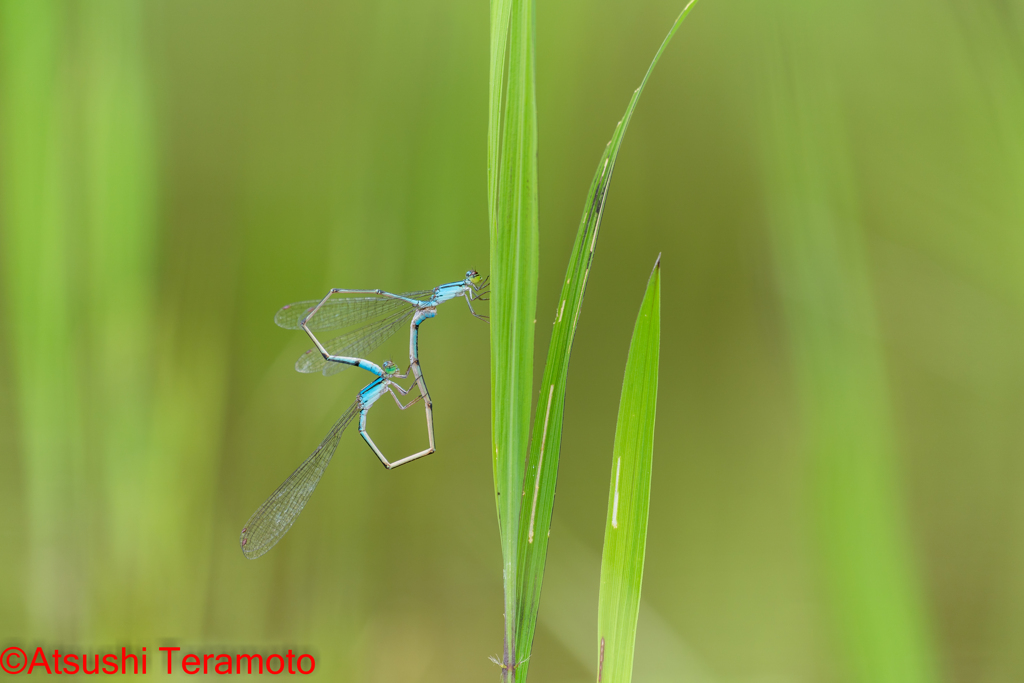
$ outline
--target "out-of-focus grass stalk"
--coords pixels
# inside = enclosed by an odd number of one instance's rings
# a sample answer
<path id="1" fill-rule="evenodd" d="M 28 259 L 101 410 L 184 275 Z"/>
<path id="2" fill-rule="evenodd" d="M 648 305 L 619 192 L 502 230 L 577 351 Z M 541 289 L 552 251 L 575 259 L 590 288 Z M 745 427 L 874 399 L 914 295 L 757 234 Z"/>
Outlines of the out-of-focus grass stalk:
<path id="1" fill-rule="evenodd" d="M 598 683 L 629 683 L 632 675 L 634 650 L 640 602 L 649 508 L 657 396 L 660 341 L 660 255 L 649 280 L 635 325 L 628 354 L 621 395 L 614 442 L 605 537 L 602 560 L 598 612 Z"/>
<path id="2" fill-rule="evenodd" d="M 524 504 L 520 511 L 518 562 L 518 596 L 516 646 L 519 680 L 526 680 L 536 626 L 547 553 L 548 537 L 552 516 L 560 450 L 566 386 L 571 350 L 596 249 L 603 212 L 619 150 L 642 92 L 664 51 L 696 2 L 691 0 L 680 13 L 655 55 L 639 87 L 635 90 L 600 159 L 585 200 L 583 214 L 572 249 L 555 317 L 533 429 L 524 483 Z"/>
<path id="3" fill-rule="evenodd" d="M 999 150 L 998 184 L 1010 201 L 1002 212 L 979 203 L 974 217 L 997 221 L 994 225 L 979 225 L 972 220 L 972 230 L 964 233 L 975 240 L 977 234 L 991 235 L 995 226 L 998 231 L 1008 230 L 1014 237 L 1011 243 L 1016 247 L 1015 260 L 1024 265 L 1024 159 L 1024 52 L 1024 9 L 1019 4 L 1005 7 L 992 3 L 973 3 L 952 8 L 962 22 L 957 26 L 966 39 L 958 42 L 971 51 L 960 58 L 976 69 L 967 76 L 981 88 L 984 96 L 976 99 L 970 124 L 974 130 L 987 132 Z M 1003 571 L 1005 582 L 991 590 L 1000 596 L 989 629 L 992 634 L 991 657 L 971 656 L 981 666 L 973 673 L 977 680 L 995 681 L 1024 679 L 1024 652 L 1019 644 L 1024 640 L 1024 544 L 1018 541 L 1006 545 L 1009 569 Z M 1024 304 L 1024 267 L 1017 267 L 1016 281 L 1009 295 Z M 1018 500 L 1013 520 L 1018 534 L 1024 527 L 1024 506 Z M 973 253 L 967 248 L 961 256 L 971 257 Z M 1011 486 L 1023 483 L 1018 478 Z M 997 276 L 1001 269 L 991 268 Z"/>
<path id="4" fill-rule="evenodd" d="M 491 318 L 491 376 L 492 452 L 496 504 L 502 545 L 505 621 L 502 667 L 503 680 L 514 680 L 515 654 L 517 543 L 523 472 L 528 446 L 532 384 L 538 265 L 537 136 L 535 77 L 534 0 L 492 0 L 488 148 L 488 201 L 490 230 Z"/>
<path id="5" fill-rule="evenodd" d="M 102 477 L 105 542 L 93 558 L 101 592 L 94 597 L 97 610 L 123 629 L 131 604 L 138 604 L 135 564 L 139 543 L 138 513 L 147 500 L 145 474 L 149 462 L 148 435 L 152 402 L 152 348 L 155 295 L 156 161 L 142 34 L 142 5 L 131 0 L 97 0 L 82 5 L 85 133 L 85 165 L 88 248 L 89 302 L 88 307 L 92 357 L 90 385 L 94 393 L 85 409 Z"/>
<path id="6" fill-rule="evenodd" d="M 210 537 L 221 442 L 223 437 L 229 363 L 227 323 L 212 316 L 202 319 L 208 332 L 203 339 L 185 338 L 181 311 L 157 323 L 157 356 L 150 441 L 151 461 L 146 473 L 147 502 L 140 512 L 140 526 L 148 532 L 140 541 L 140 574 L 150 589 L 139 609 L 140 628 L 148 628 L 150 633 L 200 634 L 205 619 L 206 583 L 209 578 Z M 231 301 L 230 290 L 224 296 Z"/>
<path id="7" fill-rule="evenodd" d="M 68 221 L 67 145 L 60 48 L 65 4 L 48 0 L 28 2 L 6 0 L 0 4 L 0 118 L 0 182 L 3 240 L 0 250 L 9 323 L 8 330 L 17 405 L 29 527 L 28 535 L 29 591 L 26 597 L 31 631 L 73 636 L 81 618 L 80 559 L 78 543 L 83 522 L 75 507 L 74 482 L 81 473 L 77 373 L 72 314 L 78 291 L 72 270 L 73 232 Z M 11 553 L 11 561 L 17 562 L 18 553 Z"/>
<path id="8" fill-rule="evenodd" d="M 908 542 L 897 474 L 897 454 L 875 312 L 840 101 L 824 50 L 814 41 L 827 39 L 796 27 L 834 25 L 799 0 L 793 0 L 791 13 L 783 5 L 776 47 L 768 64 L 769 129 L 764 133 L 771 233 L 778 277 L 785 303 L 801 402 L 804 432 L 811 470 L 812 506 L 835 638 L 847 680 L 868 683 L 930 683 L 939 679 Z"/>

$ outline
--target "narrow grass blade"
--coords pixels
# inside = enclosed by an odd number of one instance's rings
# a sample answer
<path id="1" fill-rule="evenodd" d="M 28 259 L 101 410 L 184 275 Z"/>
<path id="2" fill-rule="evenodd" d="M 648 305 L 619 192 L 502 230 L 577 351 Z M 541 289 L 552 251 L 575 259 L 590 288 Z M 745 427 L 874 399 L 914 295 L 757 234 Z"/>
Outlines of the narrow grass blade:
<path id="1" fill-rule="evenodd" d="M 636 630 L 640 601 L 648 519 L 657 395 L 660 342 L 660 255 L 651 275 L 634 329 L 625 371 L 615 434 L 605 538 L 602 558 L 598 615 L 598 682 L 630 683 Z"/>
<path id="2" fill-rule="evenodd" d="M 84 154 L 88 282 L 88 304 L 91 362 L 83 413 L 90 429 L 98 472 L 102 471 L 107 514 L 104 519 L 108 542 L 92 552 L 92 560 L 103 578 L 101 594 L 95 597 L 112 623 L 127 618 L 137 601 L 135 580 L 140 534 L 138 515 L 147 500 L 148 443 L 151 420 L 154 325 L 157 294 L 157 148 L 145 56 L 145 6 L 130 0 L 96 0 L 80 7 L 82 65 L 84 76 Z"/>
<path id="3" fill-rule="evenodd" d="M 533 429 L 529 459 L 526 467 L 519 533 L 518 562 L 519 596 L 516 650 L 519 656 L 519 680 L 526 681 L 528 661 L 536 626 L 553 506 L 560 449 L 566 382 L 572 345 L 597 244 L 603 211 L 619 149 L 640 96 L 663 52 L 697 1 L 691 0 L 680 13 L 654 57 L 640 85 L 634 92 L 626 109 L 601 157 L 585 201 L 583 214 L 572 250 L 557 308 Z"/>
<path id="4" fill-rule="evenodd" d="M 79 376 L 75 361 L 76 333 L 70 300 L 76 293 L 72 266 L 75 254 L 74 234 L 69 219 L 72 192 L 66 177 L 70 166 L 69 132 L 61 116 L 68 106 L 61 37 L 67 11 L 64 4 L 45 0 L 26 2 L 0 1 L 0 150 L 3 156 L 0 166 L 0 226 L 0 264 L 8 318 L 18 323 L 9 327 L 12 372 L 19 415 L 19 437 L 26 489 L 29 588 L 24 597 L 31 629 L 45 633 L 69 633 L 81 615 L 82 595 L 67 570 L 82 563 L 81 539 L 84 527 L 72 482 L 83 475 Z"/>
<path id="5" fill-rule="evenodd" d="M 534 331 L 538 272 L 537 134 L 536 114 L 534 0 L 493 0 L 492 5 L 490 121 L 488 135 L 488 181 L 490 226 L 491 308 L 491 384 L 493 472 L 503 560 L 505 623 L 502 668 L 504 680 L 514 680 L 516 609 L 517 541 L 524 465 L 527 455 L 532 388 Z M 503 82 L 506 47 L 508 52 L 507 83 Z"/>
<path id="6" fill-rule="evenodd" d="M 832 619 L 833 636 L 844 661 L 847 681 L 869 683 L 929 683 L 940 679 L 919 585 L 913 566 L 897 474 L 897 447 L 866 251 L 841 92 L 836 91 L 836 67 L 829 64 L 828 36 L 800 28 L 806 25 L 829 26 L 835 22 L 806 20 L 818 16 L 804 1 L 795 0 L 776 7 L 782 18 L 775 50 L 765 50 L 770 124 L 766 131 L 765 168 L 771 238 L 791 342 L 803 420 L 822 576 Z"/>

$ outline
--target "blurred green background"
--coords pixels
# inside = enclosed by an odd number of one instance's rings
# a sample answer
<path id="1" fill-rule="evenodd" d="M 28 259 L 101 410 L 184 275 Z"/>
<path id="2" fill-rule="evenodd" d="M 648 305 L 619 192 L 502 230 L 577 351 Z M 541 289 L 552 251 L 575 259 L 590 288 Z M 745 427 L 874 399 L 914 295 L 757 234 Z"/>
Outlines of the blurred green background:
<path id="1" fill-rule="evenodd" d="M 166 638 L 197 648 L 287 645 L 314 652 L 324 681 L 495 681 L 502 633 L 500 558 L 489 457 L 487 328 L 456 303 L 423 327 L 422 354 L 434 401 L 439 452 L 422 462 L 386 473 L 351 429 L 307 510 L 278 548 L 254 563 L 243 559 L 236 540 L 246 518 L 319 441 L 367 378 L 298 376 L 291 365 L 308 343 L 271 322 L 280 304 L 320 296 L 331 286 L 419 290 L 488 263 L 485 173 L 487 2 L 2 0 L 0 21 L 0 642 L 146 645 L 152 653 Z M 1024 353 L 1024 4 L 1015 0 L 703 0 L 657 68 L 626 137 L 613 185 L 570 375 L 558 498 L 531 680 L 574 683 L 596 676 L 596 598 L 614 419 L 630 331 L 654 256 L 664 253 L 662 375 L 646 571 L 634 680 L 740 683 L 1024 681 Z M 541 245 L 538 351 L 543 354 L 564 267 L 595 162 L 680 4 L 663 0 L 558 0 L 537 3 Z M 386 449 L 412 452 L 423 440 L 421 418 L 381 404 L 370 416 Z M 399 338 L 373 360 L 404 355 Z"/>

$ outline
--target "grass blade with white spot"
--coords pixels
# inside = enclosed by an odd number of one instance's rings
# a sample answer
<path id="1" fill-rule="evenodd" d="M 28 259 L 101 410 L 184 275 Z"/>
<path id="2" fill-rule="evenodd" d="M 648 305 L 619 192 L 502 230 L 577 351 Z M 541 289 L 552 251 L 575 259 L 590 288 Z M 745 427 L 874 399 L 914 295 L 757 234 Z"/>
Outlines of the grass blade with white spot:
<path id="1" fill-rule="evenodd" d="M 640 96 L 662 54 L 697 1 L 691 0 L 680 13 L 654 57 L 640 85 L 633 94 L 622 119 L 617 125 L 600 160 L 585 201 L 583 215 L 572 250 L 557 309 L 534 422 L 530 454 L 525 473 L 525 490 L 519 528 L 518 569 L 518 622 L 516 648 L 519 661 L 520 680 L 525 681 L 537 620 L 547 549 L 547 537 L 551 522 L 560 449 L 566 385 L 571 350 L 595 251 L 604 207 L 619 149 Z"/>
<path id="2" fill-rule="evenodd" d="M 613 451 L 608 511 L 602 560 L 598 617 L 598 682 L 627 683 L 631 680 L 634 647 L 640 600 L 648 518 L 657 394 L 660 341 L 660 255 L 651 275 L 634 329 L 628 356 L 619 407 Z"/>

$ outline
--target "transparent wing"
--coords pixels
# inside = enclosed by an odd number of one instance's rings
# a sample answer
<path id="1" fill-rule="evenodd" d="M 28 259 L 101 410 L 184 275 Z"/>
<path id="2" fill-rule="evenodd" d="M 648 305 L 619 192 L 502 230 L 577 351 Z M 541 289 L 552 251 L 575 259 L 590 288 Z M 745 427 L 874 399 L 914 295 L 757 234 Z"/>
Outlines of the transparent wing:
<path id="1" fill-rule="evenodd" d="M 270 496 L 252 515 L 241 532 L 240 543 L 243 554 L 249 559 L 256 559 L 271 549 L 287 532 L 311 496 L 330 461 L 341 437 L 348 424 L 358 413 L 358 402 L 354 402 L 342 416 L 317 448 Z"/>
<path id="2" fill-rule="evenodd" d="M 312 330 L 338 329 L 354 325 L 379 316 L 384 316 L 411 306 L 407 302 L 375 295 L 362 297 L 342 297 L 326 301 L 307 326 Z M 321 300 L 310 300 L 289 304 L 281 308 L 275 315 L 275 324 L 287 329 L 301 329 L 300 322 Z M 433 289 L 401 293 L 401 296 L 419 300 L 427 300 L 433 293 Z"/>
<path id="3" fill-rule="evenodd" d="M 397 332 L 409 318 L 413 311 L 412 307 L 408 307 L 385 318 L 370 323 L 324 343 L 325 349 L 332 355 L 359 357 L 365 357 Z M 326 377 L 335 374 L 351 366 L 342 363 L 326 361 L 317 348 L 306 351 L 296 362 L 295 368 L 298 372 L 309 373 L 322 372 Z"/>

